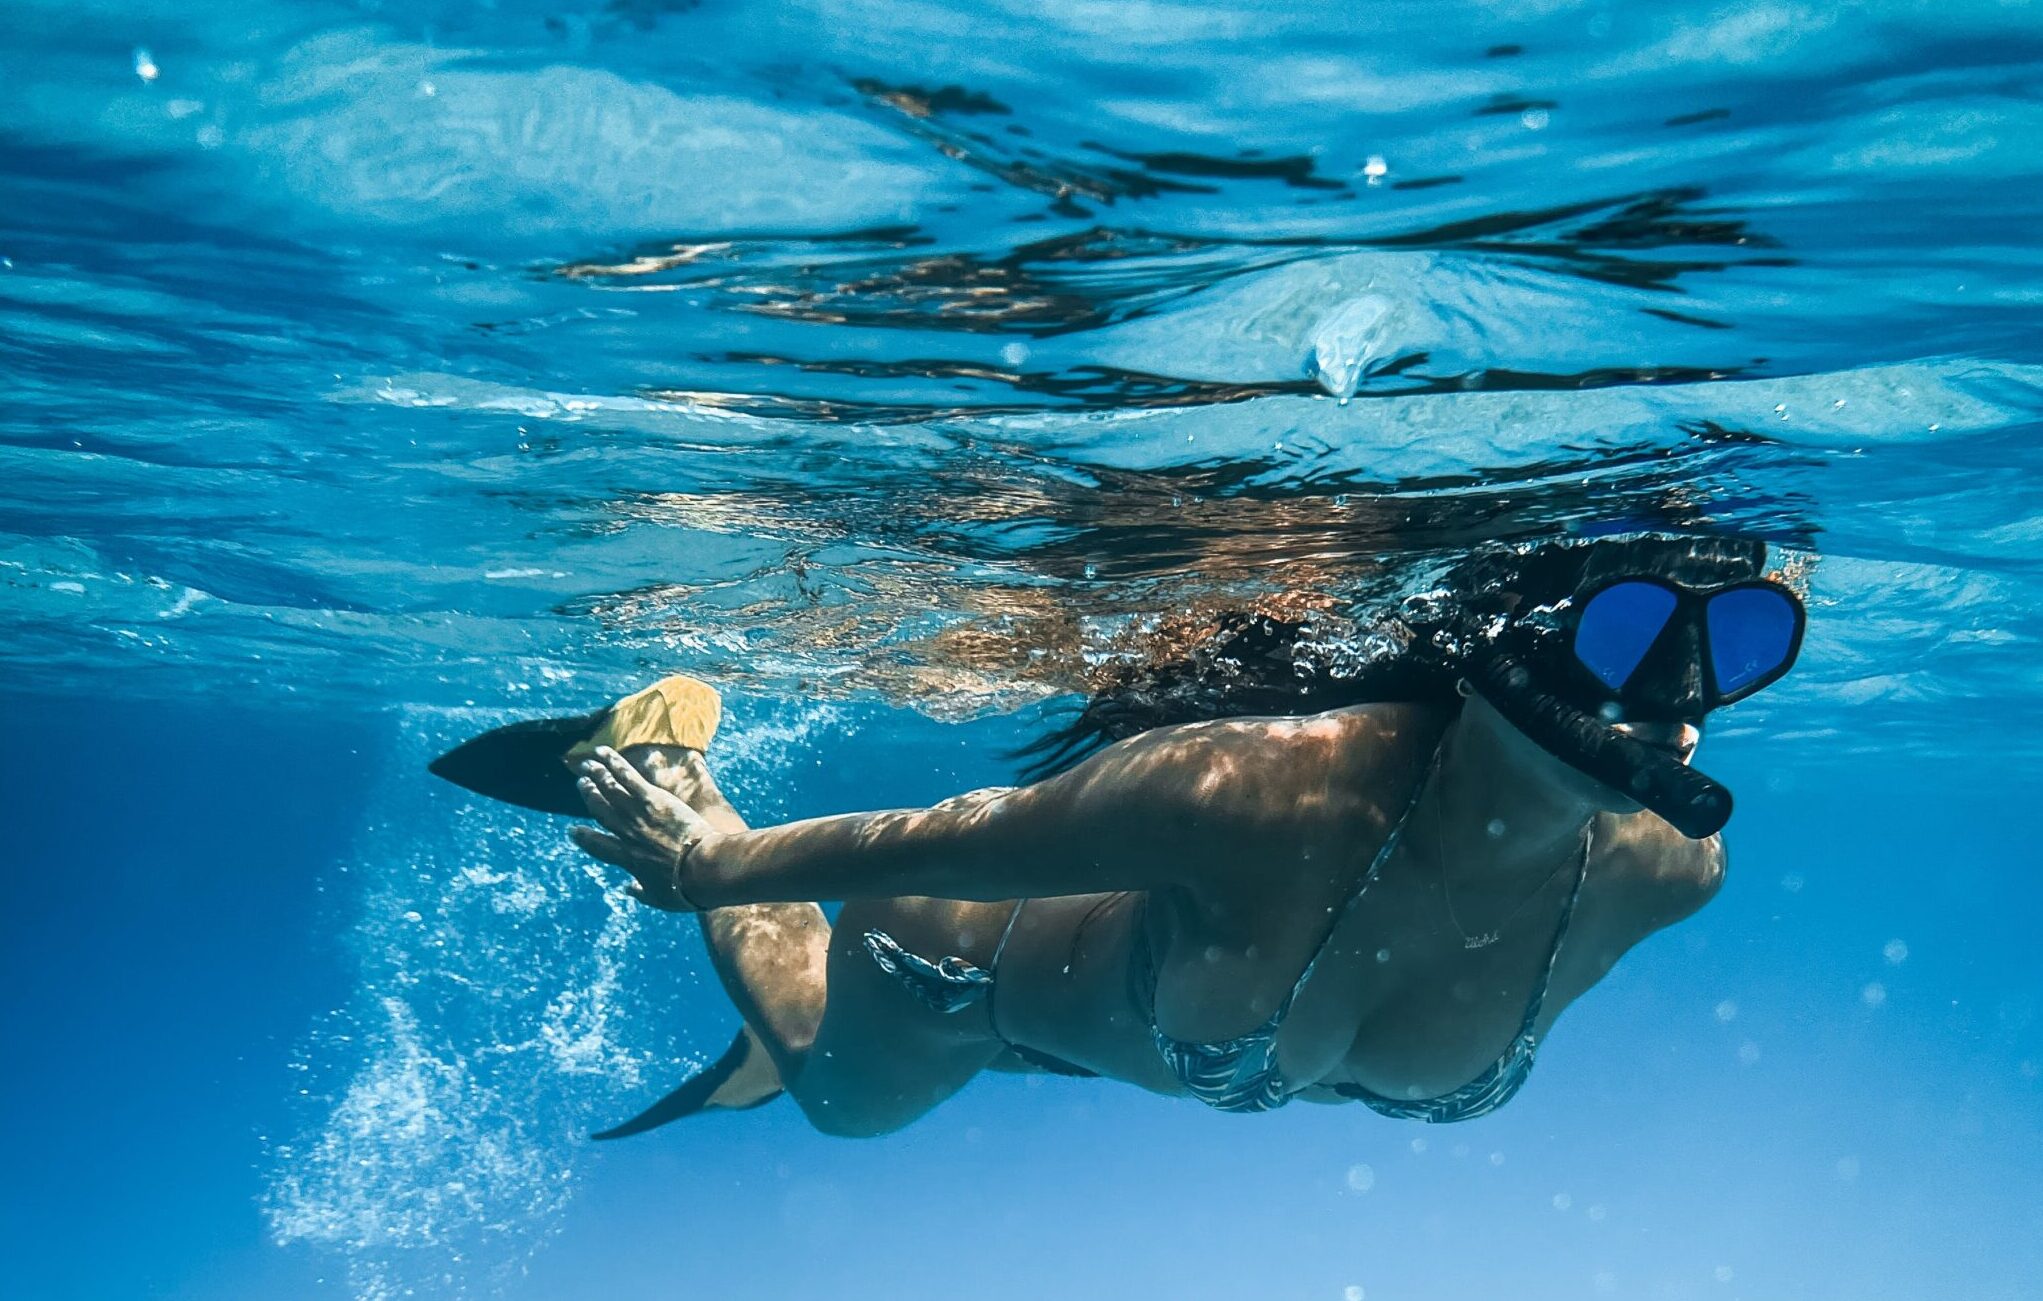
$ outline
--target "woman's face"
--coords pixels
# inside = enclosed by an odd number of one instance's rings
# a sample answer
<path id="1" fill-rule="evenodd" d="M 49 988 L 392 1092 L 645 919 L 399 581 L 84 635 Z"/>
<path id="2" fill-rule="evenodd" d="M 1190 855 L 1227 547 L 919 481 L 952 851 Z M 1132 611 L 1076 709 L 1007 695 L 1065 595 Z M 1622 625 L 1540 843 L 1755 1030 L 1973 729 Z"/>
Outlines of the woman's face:
<path id="1" fill-rule="evenodd" d="M 1690 765 L 1706 714 L 1768 685 L 1788 670 L 1799 647 L 1804 614 L 1794 593 L 1762 577 L 1763 546 L 1711 540 L 1640 539 L 1592 546 L 1572 575 L 1529 566 L 1527 583 L 1536 593 L 1541 572 L 1562 595 L 1524 596 L 1496 642 L 1497 656 L 1476 665 L 1476 678 L 1490 695 L 1476 715 L 1506 729 L 1513 763 L 1593 807 L 1627 812 L 1649 807 L 1685 834 L 1700 839 L 1721 829 L 1733 806 L 1730 792 Z"/>
<path id="2" fill-rule="evenodd" d="M 1673 722 L 1658 722 L 1640 720 L 1614 723 L 1613 729 L 1636 740 L 1667 752 L 1684 764 L 1690 761 L 1701 739 L 1701 728 L 1696 724 L 1683 721 Z"/>
<path id="3" fill-rule="evenodd" d="M 1764 574 L 1764 547 L 1726 542 L 1641 540 L 1592 550 L 1560 617 L 1566 648 L 1561 678 L 1583 695 L 1584 705 L 1611 703 L 1617 711 L 1599 711 L 1608 721 L 1639 720 L 1700 725 L 1707 712 L 1760 688 L 1787 670 L 1798 650 L 1804 618 L 1800 598 Z M 1558 680 L 1550 688 L 1570 694 Z"/>
<path id="4" fill-rule="evenodd" d="M 1762 577 L 1757 555 L 1723 555 L 1674 543 L 1658 543 L 1657 550 L 1632 544 L 1593 553 L 1567 598 L 1535 610 L 1523 621 L 1519 653 L 1543 690 L 1604 723 L 1649 725 L 1618 729 L 1673 753 L 1683 747 L 1683 727 L 1699 728 L 1709 712 L 1763 688 L 1786 672 L 1799 648 L 1804 616 L 1799 598 L 1780 584 Z"/>

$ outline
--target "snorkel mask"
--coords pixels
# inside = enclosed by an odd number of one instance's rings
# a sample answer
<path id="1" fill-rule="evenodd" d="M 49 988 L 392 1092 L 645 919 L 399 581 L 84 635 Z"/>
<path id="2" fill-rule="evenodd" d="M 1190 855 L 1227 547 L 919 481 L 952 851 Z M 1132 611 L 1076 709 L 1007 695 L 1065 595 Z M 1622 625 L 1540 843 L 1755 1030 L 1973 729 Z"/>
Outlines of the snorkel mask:
<path id="1" fill-rule="evenodd" d="M 1708 712 L 1752 695 L 1785 675 L 1797 657 L 1806 625 L 1804 606 L 1791 589 L 1762 575 L 1764 548 L 1760 545 L 1708 539 L 1638 539 L 1567 548 L 1582 560 L 1572 591 L 1546 604 L 1520 599 L 1518 610 L 1468 679 L 1513 726 L 1582 773 L 1629 796 L 1691 838 L 1703 839 L 1722 829 L 1733 805 L 1728 789 L 1684 763 L 1680 753 L 1616 729 L 1622 723 L 1701 725 Z"/>

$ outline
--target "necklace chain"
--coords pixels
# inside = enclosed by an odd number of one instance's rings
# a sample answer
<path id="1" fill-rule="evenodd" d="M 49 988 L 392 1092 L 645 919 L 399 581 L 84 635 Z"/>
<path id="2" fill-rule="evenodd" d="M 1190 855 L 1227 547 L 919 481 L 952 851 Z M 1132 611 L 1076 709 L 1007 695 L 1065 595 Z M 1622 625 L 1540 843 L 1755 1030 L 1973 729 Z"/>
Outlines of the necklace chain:
<path id="1" fill-rule="evenodd" d="M 1449 865 L 1444 849 L 1443 812 L 1444 804 L 1444 789 L 1436 789 L 1433 818 L 1435 853 L 1440 865 L 1443 903 L 1450 923 L 1460 937 L 1464 951 L 1480 950 L 1496 944 L 1501 938 L 1503 929 L 1541 895 L 1567 864 L 1564 858 L 1540 882 L 1489 929 L 1471 935 L 1461 921 L 1453 904 Z M 1436 758 L 1435 781 L 1444 769 L 1445 745 Z"/>

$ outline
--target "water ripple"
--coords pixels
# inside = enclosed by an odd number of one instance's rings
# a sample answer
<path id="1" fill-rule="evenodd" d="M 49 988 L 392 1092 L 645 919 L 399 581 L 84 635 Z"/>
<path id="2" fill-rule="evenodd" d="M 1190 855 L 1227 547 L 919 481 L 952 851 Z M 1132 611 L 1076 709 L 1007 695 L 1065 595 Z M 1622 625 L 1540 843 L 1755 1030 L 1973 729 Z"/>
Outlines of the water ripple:
<path id="1" fill-rule="evenodd" d="M 563 12 L 430 4 L 398 20 L 292 0 L 269 25 L 34 2 L 35 41 L 0 55 L 0 621 L 0 662 L 25 685 L 114 670 L 134 689 L 463 704 L 524 690 L 585 704 L 565 680 L 619 682 L 682 665 L 770 689 L 803 682 L 957 715 L 1072 688 L 1157 612 L 1273 601 L 1357 613 L 1471 545 L 1627 525 L 1749 533 L 1817 553 L 1825 627 L 1785 700 L 1801 709 L 1938 698 L 1921 743 L 1963 746 L 1966 682 L 2033 700 L 2038 568 L 2038 197 L 2025 169 L 2043 41 L 2000 5 L 1889 3 L 1875 24 L 1781 3 L 1719 11 L 1397 4 L 1308 15 L 1256 3 L 980 6 L 913 0 L 876 13 L 819 0 L 745 8 L 631 2 Z M 1882 612 L 1908 600 L 1935 610 L 1933 646 Z M 1914 575 L 1956 575 L 1936 602 Z"/>

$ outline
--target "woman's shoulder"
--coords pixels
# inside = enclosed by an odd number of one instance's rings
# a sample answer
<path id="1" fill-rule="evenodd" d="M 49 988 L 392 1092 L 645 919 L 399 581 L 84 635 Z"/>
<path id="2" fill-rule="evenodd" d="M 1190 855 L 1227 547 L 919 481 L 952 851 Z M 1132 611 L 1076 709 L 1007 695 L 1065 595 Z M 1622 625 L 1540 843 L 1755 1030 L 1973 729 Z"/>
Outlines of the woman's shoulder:
<path id="1" fill-rule="evenodd" d="M 1692 840 L 1650 812 L 1600 816 L 1596 822 L 1593 873 L 1602 879 L 1606 887 L 1633 897 L 1651 916 L 1655 927 L 1667 925 L 1693 914 L 1712 899 L 1723 886 L 1727 857 L 1721 836 Z"/>
<path id="2" fill-rule="evenodd" d="M 1425 774 L 1456 711 L 1438 704 L 1387 702 L 1349 706 L 1293 720 L 1301 734 L 1324 738 L 1326 761 L 1336 773 L 1375 800 L 1388 795 L 1400 800 Z"/>
<path id="3" fill-rule="evenodd" d="M 1119 744 L 1124 747 L 1169 750 L 1192 747 L 1246 752 L 1260 749 L 1288 754 L 1396 759 L 1417 747 L 1429 754 L 1455 712 L 1436 704 L 1391 702 L 1353 705 L 1310 714 L 1238 715 L 1153 728 Z"/>
<path id="4" fill-rule="evenodd" d="M 1370 704 L 1305 715 L 1238 716 L 1153 729 L 1118 746 L 1125 764 L 1183 774 L 1179 787 L 1205 817 L 1246 828 L 1258 837 L 1281 825 L 1294 833 L 1317 825 L 1345 833 L 1354 820 L 1372 821 L 1377 805 L 1401 801 L 1423 774 L 1448 714 L 1435 706 Z"/>
<path id="5" fill-rule="evenodd" d="M 1402 807 L 1425 776 L 1455 711 L 1436 704 L 1390 703 L 1354 705 L 1305 716 L 1261 720 L 1266 751 L 1272 764 L 1287 768 L 1310 801 L 1344 835 L 1379 824 L 1387 812 Z"/>
<path id="6" fill-rule="evenodd" d="M 1459 700 L 1450 705 L 1428 701 L 1396 702 L 1367 702 L 1342 707 L 1303 717 L 1300 721 L 1323 720 L 1324 724 L 1346 729 L 1360 739 L 1384 746 L 1422 744 L 1429 749 L 1438 742 L 1442 732 L 1458 713 Z"/>

